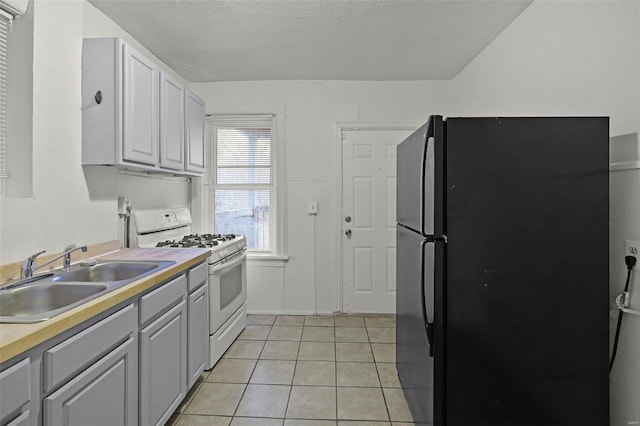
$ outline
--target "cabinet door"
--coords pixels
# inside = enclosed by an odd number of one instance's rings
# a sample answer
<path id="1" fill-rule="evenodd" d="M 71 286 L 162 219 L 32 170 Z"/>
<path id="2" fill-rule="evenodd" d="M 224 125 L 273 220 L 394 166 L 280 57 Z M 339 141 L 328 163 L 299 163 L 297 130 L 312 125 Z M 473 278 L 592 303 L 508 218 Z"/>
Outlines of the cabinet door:
<path id="1" fill-rule="evenodd" d="M 48 397 L 43 402 L 44 426 L 83 426 L 90 425 L 94 426 L 135 425 L 137 417 L 137 348 L 135 334 L 123 343 Z"/>
<path id="2" fill-rule="evenodd" d="M 123 51 L 124 76 L 123 92 L 123 159 L 152 165 L 156 165 L 158 161 L 158 94 L 159 90 L 158 77 L 158 70 L 155 64 L 127 44 L 123 45 Z"/>
<path id="3" fill-rule="evenodd" d="M 17 412 L 32 399 L 31 394 L 31 389 L 30 358 L 26 358 L 14 365 L 1 372 L 0 373 L 0 423 L 3 423 L 12 414 Z"/>
<path id="4" fill-rule="evenodd" d="M 200 288 L 189 295 L 188 304 L 188 386 L 190 389 L 204 370 L 206 361 L 208 344 L 208 325 L 207 310 L 208 299 L 207 295 L 208 287 L 205 282 Z"/>
<path id="5" fill-rule="evenodd" d="M 160 72 L 160 166 L 164 168 L 183 170 L 185 165 L 184 158 L 184 121 L 185 117 L 184 112 L 184 87 L 178 82 L 165 73 Z"/>
<path id="6" fill-rule="evenodd" d="M 197 172 L 204 172 L 205 162 L 205 125 L 204 121 L 205 113 L 205 106 L 204 101 L 188 90 L 186 98 L 186 170 Z"/>
<path id="7" fill-rule="evenodd" d="M 187 363 L 186 359 L 187 335 L 187 322 L 186 301 L 182 301 L 140 332 L 140 425 L 152 425 L 165 424 L 184 397 L 186 390 L 186 381 Z"/>

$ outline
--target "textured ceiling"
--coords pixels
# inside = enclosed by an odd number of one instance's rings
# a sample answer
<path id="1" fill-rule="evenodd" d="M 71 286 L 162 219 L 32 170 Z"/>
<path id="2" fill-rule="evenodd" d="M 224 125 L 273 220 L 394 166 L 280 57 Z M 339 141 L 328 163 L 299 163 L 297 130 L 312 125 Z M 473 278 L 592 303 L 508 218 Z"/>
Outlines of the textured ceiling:
<path id="1" fill-rule="evenodd" d="M 533 1 L 529 0 L 469 1 L 398 0 L 388 1 L 366 0 L 337 1 L 333 0 L 225 0 L 88 0 L 189 81 L 274 80 L 422 80 L 453 78 Z"/>

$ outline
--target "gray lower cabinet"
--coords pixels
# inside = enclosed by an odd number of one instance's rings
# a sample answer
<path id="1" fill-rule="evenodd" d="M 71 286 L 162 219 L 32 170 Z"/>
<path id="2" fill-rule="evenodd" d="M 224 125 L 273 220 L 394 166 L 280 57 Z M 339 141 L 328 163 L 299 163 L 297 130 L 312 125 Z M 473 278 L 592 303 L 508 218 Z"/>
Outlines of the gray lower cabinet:
<path id="1" fill-rule="evenodd" d="M 43 421 L 45 426 L 83 426 L 90 425 L 94 426 L 135 425 L 137 418 L 137 340 L 134 333 L 128 339 L 56 391 L 43 400 Z"/>
<path id="2" fill-rule="evenodd" d="M 4 423 L 13 418 L 9 424 L 21 424 L 28 420 L 28 410 L 23 412 L 23 409 L 31 400 L 30 358 L 26 358 L 1 372 L 0 373 L 0 423 Z"/>
<path id="3" fill-rule="evenodd" d="M 197 380 L 204 370 L 208 353 L 208 296 L 208 287 L 205 282 L 202 286 L 190 294 L 188 298 L 188 387 L 189 389 Z"/>
<path id="4" fill-rule="evenodd" d="M 187 392 L 204 370 L 208 353 L 208 307 L 207 262 L 203 262 L 186 273 L 177 276 L 138 297 L 130 299 L 128 304 L 101 318 L 81 325 L 22 355 L 22 359 L 10 361 L 0 366 L 0 426 L 109 426 L 164 425 L 183 400 Z"/>
<path id="5" fill-rule="evenodd" d="M 179 303 L 139 332 L 140 348 L 140 425 L 164 425 L 184 398 L 187 390 L 187 307 L 184 299 Z"/>

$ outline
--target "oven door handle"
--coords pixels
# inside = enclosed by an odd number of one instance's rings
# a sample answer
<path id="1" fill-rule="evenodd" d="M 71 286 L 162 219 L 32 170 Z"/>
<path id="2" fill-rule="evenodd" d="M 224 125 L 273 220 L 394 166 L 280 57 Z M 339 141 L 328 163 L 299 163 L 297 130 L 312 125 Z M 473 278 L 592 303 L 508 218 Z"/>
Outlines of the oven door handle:
<path id="1" fill-rule="evenodd" d="M 236 266 L 245 260 L 246 256 L 247 249 L 246 248 L 241 251 L 239 255 L 234 255 L 231 259 L 236 258 L 229 263 L 230 260 L 225 260 L 218 264 L 213 266 L 212 273 L 218 273 L 224 270 L 230 269 Z"/>

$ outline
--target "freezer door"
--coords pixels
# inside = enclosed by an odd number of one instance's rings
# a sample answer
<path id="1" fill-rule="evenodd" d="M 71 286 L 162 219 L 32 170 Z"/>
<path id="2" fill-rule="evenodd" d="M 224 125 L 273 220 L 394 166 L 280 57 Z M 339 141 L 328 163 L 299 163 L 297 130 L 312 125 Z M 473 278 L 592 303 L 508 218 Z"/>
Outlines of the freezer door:
<path id="1" fill-rule="evenodd" d="M 426 240 L 423 236 L 402 226 L 397 226 L 397 278 L 396 313 L 397 317 L 396 334 L 396 360 L 399 377 L 414 420 L 418 424 L 434 425 L 434 361 L 432 349 L 432 333 L 428 327 L 432 327 L 434 315 L 433 293 L 434 289 L 434 266 L 435 244 Z"/>
<path id="2" fill-rule="evenodd" d="M 397 219 L 398 223 L 420 232 L 423 236 L 443 235 L 444 231 L 442 222 L 444 209 L 443 200 L 441 196 L 444 190 L 442 176 L 444 176 L 442 159 L 444 139 L 442 116 L 431 116 L 428 122 L 420 128 L 399 145 L 397 149 Z"/>

